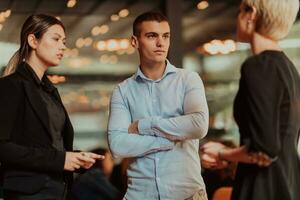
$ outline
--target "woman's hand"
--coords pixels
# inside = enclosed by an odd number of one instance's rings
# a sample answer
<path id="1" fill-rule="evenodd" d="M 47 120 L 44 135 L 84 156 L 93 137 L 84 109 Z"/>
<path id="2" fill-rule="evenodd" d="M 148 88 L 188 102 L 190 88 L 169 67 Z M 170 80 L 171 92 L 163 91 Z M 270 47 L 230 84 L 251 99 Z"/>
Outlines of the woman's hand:
<path id="1" fill-rule="evenodd" d="M 203 168 L 215 170 L 220 169 L 226 168 L 227 167 L 229 163 L 228 162 L 223 160 L 221 161 L 218 160 L 210 156 L 210 155 L 203 152 L 200 152 L 200 158 L 201 164 L 203 167 Z"/>
<path id="2" fill-rule="evenodd" d="M 210 141 L 206 143 L 200 148 L 200 154 L 201 164 L 204 168 L 213 169 L 222 169 L 227 167 L 228 166 L 228 162 L 219 158 L 219 152 L 222 150 L 227 148 L 227 146 L 226 146 L 221 143 L 217 142 Z"/>
<path id="3" fill-rule="evenodd" d="M 205 144 L 201 147 L 201 151 L 203 155 L 207 154 L 207 155 L 216 160 L 216 164 L 218 161 L 219 163 L 223 160 L 224 162 L 224 160 L 232 162 L 238 162 L 251 164 L 255 164 L 261 167 L 265 167 L 269 166 L 272 162 L 272 159 L 264 153 L 262 152 L 248 152 L 245 146 L 243 146 L 235 148 L 231 148 L 226 146 L 219 142 L 214 142 L 210 141 Z"/>
<path id="4" fill-rule="evenodd" d="M 66 152 L 64 168 L 64 170 L 69 171 L 74 171 L 82 167 L 82 168 L 89 169 L 96 161 L 96 159 L 104 159 L 104 156 L 93 153 L 87 152 Z"/>

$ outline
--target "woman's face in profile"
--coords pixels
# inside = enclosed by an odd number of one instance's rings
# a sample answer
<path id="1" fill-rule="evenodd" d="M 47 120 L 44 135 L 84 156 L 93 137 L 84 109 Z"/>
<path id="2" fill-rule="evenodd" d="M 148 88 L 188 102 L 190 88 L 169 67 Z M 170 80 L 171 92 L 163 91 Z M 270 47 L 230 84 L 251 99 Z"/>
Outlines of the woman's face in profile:
<path id="1" fill-rule="evenodd" d="M 65 41 L 66 39 L 64 30 L 61 26 L 56 24 L 57 25 L 53 25 L 50 27 L 48 29 L 41 38 L 41 39 L 37 40 L 35 51 L 36 55 L 40 62 L 41 62 L 47 66 L 47 67 L 60 65 L 59 64 L 60 62 L 63 57 L 64 53 L 65 48 L 66 50 Z"/>

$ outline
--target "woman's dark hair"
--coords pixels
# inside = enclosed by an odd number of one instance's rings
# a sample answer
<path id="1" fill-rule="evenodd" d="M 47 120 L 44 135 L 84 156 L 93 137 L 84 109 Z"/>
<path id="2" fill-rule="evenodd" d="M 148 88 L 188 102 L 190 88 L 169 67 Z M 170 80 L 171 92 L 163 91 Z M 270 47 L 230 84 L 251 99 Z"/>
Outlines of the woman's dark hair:
<path id="1" fill-rule="evenodd" d="M 29 35 L 32 34 L 38 39 L 41 39 L 44 34 L 48 29 L 50 27 L 54 25 L 60 25 L 65 31 L 65 28 L 61 21 L 54 17 L 49 15 L 41 14 L 36 14 L 28 17 L 24 23 L 21 30 L 20 39 L 20 47 L 18 50 L 12 57 L 9 61 L 5 70 L 4 75 L 5 76 L 6 76 L 14 72 L 19 64 L 25 59 L 27 59 L 31 51 L 31 47 L 29 45 L 27 40 Z"/>

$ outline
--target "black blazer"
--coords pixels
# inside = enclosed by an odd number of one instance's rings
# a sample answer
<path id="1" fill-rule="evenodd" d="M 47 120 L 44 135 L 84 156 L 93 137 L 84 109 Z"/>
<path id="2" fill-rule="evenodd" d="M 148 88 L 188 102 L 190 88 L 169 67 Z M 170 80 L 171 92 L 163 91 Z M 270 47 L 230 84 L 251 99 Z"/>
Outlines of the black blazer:
<path id="1" fill-rule="evenodd" d="M 38 192 L 45 184 L 48 177 L 51 176 L 62 177 L 68 182 L 72 182 L 72 173 L 64 172 L 65 152 L 59 151 L 52 147 L 52 139 L 49 130 L 48 116 L 46 106 L 41 97 L 38 91 L 38 87 L 34 82 L 33 78 L 27 68 L 30 67 L 25 63 L 21 63 L 16 72 L 6 77 L 0 79 L 0 161 L 2 165 L 3 174 L 3 186 L 4 190 L 17 191 L 30 194 Z M 73 139 L 74 132 L 67 113 L 63 106 L 66 116 L 66 122 L 62 133 L 64 144 L 66 151 L 72 151 Z M 58 91 L 55 88 L 55 95 L 63 107 Z"/>

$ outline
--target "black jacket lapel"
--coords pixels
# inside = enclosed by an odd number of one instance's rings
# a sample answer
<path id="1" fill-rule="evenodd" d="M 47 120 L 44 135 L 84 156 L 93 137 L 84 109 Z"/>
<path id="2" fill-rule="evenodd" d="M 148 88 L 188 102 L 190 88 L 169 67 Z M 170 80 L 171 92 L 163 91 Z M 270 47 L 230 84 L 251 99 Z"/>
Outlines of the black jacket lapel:
<path id="1" fill-rule="evenodd" d="M 66 118 L 65 127 L 63 133 L 64 141 L 64 145 L 66 149 L 70 151 L 70 150 L 74 149 L 72 147 L 73 143 L 74 131 L 70 120 L 67 112 L 60 97 L 59 93 L 56 87 L 53 92 L 53 93 L 55 97 L 60 103 L 64 110 Z"/>
<path id="2" fill-rule="evenodd" d="M 38 117 L 41 121 L 48 133 L 50 134 L 49 131 L 50 130 L 49 123 L 48 111 L 47 111 L 45 103 L 43 102 L 41 97 L 39 94 L 35 85 L 27 81 L 24 81 L 24 86 L 26 95 L 33 109 Z"/>
<path id="3" fill-rule="evenodd" d="M 18 67 L 16 72 L 20 75 L 21 75 L 22 79 L 21 80 L 24 86 L 26 96 L 28 99 L 34 111 L 38 117 L 41 121 L 46 130 L 50 137 L 51 137 L 51 135 L 49 131 L 50 129 L 48 113 L 47 108 L 41 97 L 39 93 L 38 88 L 34 81 L 30 71 L 26 68 L 30 67 L 27 63 L 23 62 Z"/>

